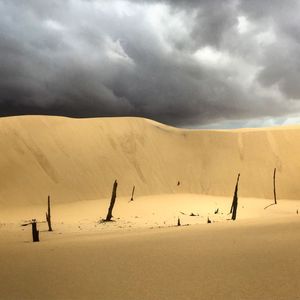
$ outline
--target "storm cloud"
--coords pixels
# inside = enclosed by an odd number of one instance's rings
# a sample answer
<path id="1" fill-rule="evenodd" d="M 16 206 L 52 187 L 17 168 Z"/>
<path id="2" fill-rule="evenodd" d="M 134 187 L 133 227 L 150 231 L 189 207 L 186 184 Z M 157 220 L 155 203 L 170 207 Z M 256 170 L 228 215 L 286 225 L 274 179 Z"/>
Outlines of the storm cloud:
<path id="1" fill-rule="evenodd" d="M 114 1 L 70 0 L 66 1 L 14 0 L 0 0 L 0 115 L 37 114 L 47 114 L 80 117 L 113 116 L 142 116 L 173 125 L 195 127 L 215 123 L 238 122 L 240 127 L 249 120 L 286 120 L 300 115 L 300 26 L 299 1 L 248 1 L 244 0 L 154 1 Z"/>

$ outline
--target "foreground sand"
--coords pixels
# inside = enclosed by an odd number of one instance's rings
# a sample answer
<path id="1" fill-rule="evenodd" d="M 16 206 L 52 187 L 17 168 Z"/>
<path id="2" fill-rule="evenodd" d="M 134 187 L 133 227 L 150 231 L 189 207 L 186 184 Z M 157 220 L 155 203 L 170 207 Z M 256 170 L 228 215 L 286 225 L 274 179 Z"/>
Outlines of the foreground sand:
<path id="1" fill-rule="evenodd" d="M 30 229 L 19 226 L 22 220 L 35 216 L 42 219 L 44 207 L 38 206 L 26 207 L 11 211 L 5 210 L 0 213 L 2 224 L 0 228 L 0 299 L 151 299 L 300 299 L 300 261 L 299 256 L 300 238 L 300 216 L 295 213 L 300 206 L 300 201 L 280 200 L 278 205 L 263 209 L 273 201 L 261 199 L 240 198 L 238 220 L 234 222 L 226 220 L 232 198 L 185 194 L 187 195 L 161 195 L 150 197 L 137 197 L 134 201 L 129 203 L 127 198 L 119 198 L 114 213 L 116 222 L 105 224 L 98 224 L 99 216 L 105 217 L 107 200 L 84 201 L 67 204 L 53 204 L 53 223 L 55 231 L 51 233 L 47 232 L 46 224 L 39 224 L 41 243 L 32 243 Z M 194 224 L 190 226 L 174 227 L 178 215 L 183 224 Z M 206 224 L 208 215 L 214 223 Z M 215 208 L 219 208 L 219 214 L 214 214 Z M 198 216 L 193 217 L 188 215 L 192 212 Z"/>

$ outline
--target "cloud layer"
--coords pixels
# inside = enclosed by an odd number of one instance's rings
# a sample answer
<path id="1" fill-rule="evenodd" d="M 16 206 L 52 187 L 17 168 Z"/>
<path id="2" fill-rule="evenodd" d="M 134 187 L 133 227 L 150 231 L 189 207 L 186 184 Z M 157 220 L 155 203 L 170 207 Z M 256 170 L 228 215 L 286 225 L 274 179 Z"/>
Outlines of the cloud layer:
<path id="1" fill-rule="evenodd" d="M 30 0 L 26 1 L 0 0 L 0 110 L 0 115 L 31 114 L 51 114 L 81 117 L 104 116 L 141 116 L 178 126 L 201 126 L 212 123 L 233 122 L 241 120 L 270 118 L 283 120 L 300 112 L 300 55 L 300 28 L 299 1 L 248 1 L 244 0 L 158 1 L 118 1 L 114 0 L 100 1 L 85 0 L 51 1 Z"/>

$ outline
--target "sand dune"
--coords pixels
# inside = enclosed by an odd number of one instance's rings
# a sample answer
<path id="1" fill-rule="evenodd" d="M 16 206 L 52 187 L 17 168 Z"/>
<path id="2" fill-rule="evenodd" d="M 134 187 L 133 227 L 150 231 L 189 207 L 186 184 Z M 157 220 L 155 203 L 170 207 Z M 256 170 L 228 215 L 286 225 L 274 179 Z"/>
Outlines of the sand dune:
<path id="1" fill-rule="evenodd" d="M 56 117 L 27 116 L 0 119 L 0 289 L 0 299 L 114 299 L 119 300 L 150 299 L 299 299 L 299 235 L 300 187 L 299 183 L 300 165 L 299 155 L 300 137 L 300 126 L 265 129 L 221 130 L 181 130 L 145 119 L 135 118 L 75 119 Z M 25 221 L 34 218 L 44 220 L 48 193 L 52 196 L 52 218 L 53 232 L 47 232 L 47 224 L 39 223 L 40 243 L 31 243 L 31 228 L 19 226 Z M 106 215 L 112 184 L 117 177 L 119 184 L 117 201 L 113 212 L 114 222 L 98 223 Z M 228 215 L 238 171 L 241 175 L 239 194 L 238 218 L 233 223 Z M 272 174 L 277 167 L 277 188 L 278 204 L 263 209 L 273 202 Z M 134 201 L 129 201 L 133 184 L 137 187 Z M 176 226 L 178 217 L 185 226 Z M 213 223 L 207 224 L 208 217 Z"/>
<path id="2" fill-rule="evenodd" d="M 119 182 L 118 194 L 123 197 L 131 194 L 132 185 L 136 185 L 136 192 L 138 196 L 158 194 L 181 193 L 197 193 L 224 196 L 230 196 L 233 191 L 237 173 L 241 171 L 240 196 L 260 198 L 272 198 L 272 181 L 273 167 L 277 168 L 278 197 L 285 199 L 300 199 L 300 187 L 299 183 L 300 165 L 299 155 L 300 143 L 300 126 L 260 129 L 224 130 L 215 131 L 209 130 L 184 130 L 171 127 L 142 118 L 115 118 L 77 119 L 43 116 L 4 117 L 0 119 L 0 183 L 0 203 L 1 207 L 43 203 L 49 193 L 59 203 L 109 197 L 113 180 L 117 178 Z M 180 186 L 176 185 L 180 180 Z"/>

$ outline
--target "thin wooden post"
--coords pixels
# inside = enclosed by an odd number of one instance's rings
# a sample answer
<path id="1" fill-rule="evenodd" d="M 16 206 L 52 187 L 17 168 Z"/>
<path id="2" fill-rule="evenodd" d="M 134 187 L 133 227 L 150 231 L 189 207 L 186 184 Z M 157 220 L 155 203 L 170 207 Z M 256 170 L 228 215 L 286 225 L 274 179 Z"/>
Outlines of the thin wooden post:
<path id="1" fill-rule="evenodd" d="M 131 201 L 135 200 L 133 199 L 135 190 L 135 186 L 134 184 L 132 191 L 130 202 Z"/>
<path id="2" fill-rule="evenodd" d="M 273 179 L 273 187 L 274 199 L 274 203 L 277 204 L 276 189 L 276 168 L 274 168 Z"/>
<path id="3" fill-rule="evenodd" d="M 36 219 L 32 219 L 29 223 L 22 224 L 21 226 L 27 226 L 31 225 L 32 229 L 32 236 L 33 242 L 39 242 L 39 232 L 37 228 L 37 223 L 45 223 L 45 221 L 41 222 L 37 222 L 37 220 Z"/>
<path id="4" fill-rule="evenodd" d="M 48 194 L 48 211 L 46 213 L 46 220 L 48 224 L 48 231 L 54 231 L 52 230 L 51 219 L 51 212 L 50 201 L 50 197 Z"/>
<path id="5" fill-rule="evenodd" d="M 236 218 L 238 203 L 238 187 L 240 175 L 240 172 L 238 175 L 236 184 L 234 194 L 231 208 L 230 213 L 232 213 L 232 218 L 230 219 L 234 220 L 236 219 Z"/>
<path id="6" fill-rule="evenodd" d="M 107 217 L 106 217 L 105 221 L 111 221 L 113 208 L 115 203 L 116 197 L 117 186 L 118 186 L 117 180 L 115 180 L 113 186 L 111 199 L 110 204 L 108 211 Z"/>
<path id="7" fill-rule="evenodd" d="M 39 231 L 37 229 L 37 223 L 36 219 L 32 219 L 31 226 L 32 224 L 32 232 L 33 242 L 39 242 Z"/>
<path id="8" fill-rule="evenodd" d="M 177 225 L 177 226 L 181 226 L 180 218 L 178 216 Z"/>

